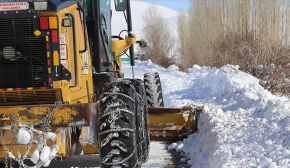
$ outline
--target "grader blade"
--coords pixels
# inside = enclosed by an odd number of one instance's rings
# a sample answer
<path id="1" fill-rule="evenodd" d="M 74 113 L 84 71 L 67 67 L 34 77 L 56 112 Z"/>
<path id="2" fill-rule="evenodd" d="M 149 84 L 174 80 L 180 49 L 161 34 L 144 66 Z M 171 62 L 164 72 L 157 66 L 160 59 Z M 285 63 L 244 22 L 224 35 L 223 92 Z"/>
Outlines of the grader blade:
<path id="1" fill-rule="evenodd" d="M 201 108 L 200 107 L 194 108 L 160 108 L 150 107 L 149 110 L 149 119 L 150 135 L 150 139 L 153 140 L 177 141 L 188 137 L 188 135 L 192 134 L 197 131 L 197 121 L 196 117 L 199 112 L 201 112 Z"/>

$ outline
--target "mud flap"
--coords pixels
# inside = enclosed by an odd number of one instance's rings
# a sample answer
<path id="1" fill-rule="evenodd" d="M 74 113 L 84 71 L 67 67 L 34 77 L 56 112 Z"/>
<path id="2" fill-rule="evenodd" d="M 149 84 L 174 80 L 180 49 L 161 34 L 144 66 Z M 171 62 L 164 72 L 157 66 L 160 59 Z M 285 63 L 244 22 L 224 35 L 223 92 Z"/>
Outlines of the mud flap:
<path id="1" fill-rule="evenodd" d="M 98 128 L 97 130 L 98 124 L 98 120 L 97 116 L 98 116 L 99 105 L 99 101 L 95 103 L 93 103 L 90 105 L 91 109 L 91 114 L 90 118 L 91 118 L 89 125 L 90 126 L 83 126 L 81 130 L 81 134 L 79 138 L 79 142 L 82 147 L 83 153 L 88 154 L 94 154 L 98 153 L 99 148 L 98 147 Z"/>

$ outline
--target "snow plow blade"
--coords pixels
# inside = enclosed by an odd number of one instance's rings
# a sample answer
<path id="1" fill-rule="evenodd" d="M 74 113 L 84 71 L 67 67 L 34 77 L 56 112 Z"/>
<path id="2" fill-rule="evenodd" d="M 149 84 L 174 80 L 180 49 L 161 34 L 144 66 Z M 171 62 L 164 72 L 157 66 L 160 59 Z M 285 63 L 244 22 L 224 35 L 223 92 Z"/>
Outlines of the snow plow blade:
<path id="1" fill-rule="evenodd" d="M 201 107 L 191 108 L 185 107 L 187 108 L 161 108 L 149 107 L 149 119 L 150 135 L 150 139 L 153 140 L 173 141 L 177 141 L 182 140 L 197 131 L 197 115 L 201 112 L 202 108 Z"/>

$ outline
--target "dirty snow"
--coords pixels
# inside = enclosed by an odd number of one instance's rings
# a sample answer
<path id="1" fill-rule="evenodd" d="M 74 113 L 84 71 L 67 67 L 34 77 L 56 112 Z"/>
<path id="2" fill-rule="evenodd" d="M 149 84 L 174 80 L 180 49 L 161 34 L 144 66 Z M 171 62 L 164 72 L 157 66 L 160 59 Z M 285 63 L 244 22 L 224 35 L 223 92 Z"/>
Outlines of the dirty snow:
<path id="1" fill-rule="evenodd" d="M 176 107 L 189 106 L 193 104 L 204 105 L 203 110 L 199 117 L 198 127 L 199 131 L 180 142 L 176 142 L 169 146 L 170 149 L 175 149 L 179 152 L 186 153 L 189 159 L 188 164 L 195 168 L 239 167 L 266 167 L 270 168 L 281 167 L 290 167 L 290 102 L 288 98 L 274 95 L 261 87 L 258 79 L 248 74 L 238 70 L 238 66 L 229 65 L 219 68 L 201 67 L 196 65 L 191 68 L 188 73 L 181 72 L 177 67 L 173 65 L 166 69 L 158 66 L 148 61 L 141 62 L 137 60 L 135 68 L 135 77 L 142 78 L 144 73 L 152 71 L 158 71 L 161 78 L 165 107 Z M 131 78 L 131 70 L 128 62 L 124 62 L 124 67 L 125 77 Z"/>

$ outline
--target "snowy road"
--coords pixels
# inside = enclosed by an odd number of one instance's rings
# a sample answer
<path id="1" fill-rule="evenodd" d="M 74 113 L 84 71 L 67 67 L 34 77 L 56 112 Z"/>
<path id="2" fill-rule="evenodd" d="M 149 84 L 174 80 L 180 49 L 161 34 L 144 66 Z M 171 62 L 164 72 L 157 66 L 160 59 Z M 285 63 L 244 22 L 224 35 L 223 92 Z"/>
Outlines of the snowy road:
<path id="1" fill-rule="evenodd" d="M 150 147 L 149 160 L 141 167 L 144 168 L 187 168 L 191 167 L 187 165 L 187 161 L 182 154 L 177 152 L 174 150 L 168 150 L 168 146 L 172 143 L 171 142 L 159 141 L 151 141 Z"/>
<path id="2" fill-rule="evenodd" d="M 142 168 L 187 168 L 191 167 L 187 164 L 188 159 L 185 159 L 185 156 L 180 153 L 175 151 L 176 150 L 168 150 L 168 146 L 172 143 L 171 142 L 163 141 L 151 141 L 150 146 L 149 159 L 146 163 L 142 165 Z M 99 155 L 80 155 L 78 156 L 73 156 L 67 159 L 62 161 L 60 160 L 53 160 L 49 166 L 48 168 L 85 168 L 83 167 L 90 168 L 99 168 L 100 166 L 100 159 Z M 14 168 L 18 168 L 19 166 L 15 164 L 13 166 Z M 4 165 L 0 165 L 0 168 L 4 167 Z"/>
<path id="3" fill-rule="evenodd" d="M 183 161 L 183 156 L 179 153 L 178 153 L 173 150 L 168 150 L 168 146 L 172 143 L 169 142 L 159 141 L 152 141 L 150 145 L 150 148 L 149 159 L 146 163 L 142 165 L 142 168 L 185 168 L 190 167 L 187 165 L 187 161 Z M 83 167 L 100 167 L 100 160 L 99 155 L 82 155 L 80 156 L 73 156 L 64 161 L 54 161 L 50 164 L 49 168 L 62 168 Z M 181 158 L 183 162 L 180 161 Z"/>

